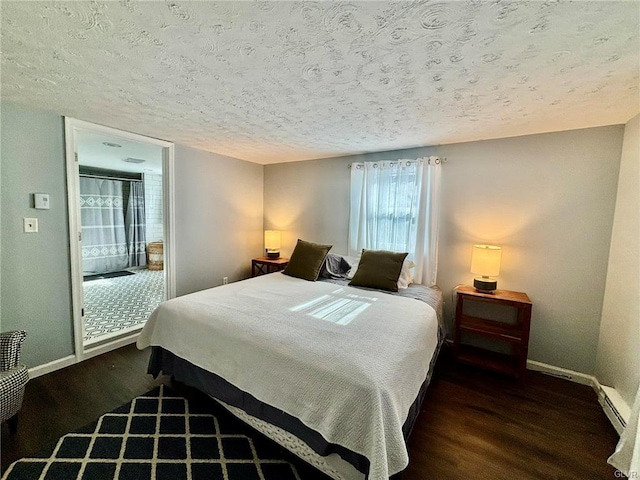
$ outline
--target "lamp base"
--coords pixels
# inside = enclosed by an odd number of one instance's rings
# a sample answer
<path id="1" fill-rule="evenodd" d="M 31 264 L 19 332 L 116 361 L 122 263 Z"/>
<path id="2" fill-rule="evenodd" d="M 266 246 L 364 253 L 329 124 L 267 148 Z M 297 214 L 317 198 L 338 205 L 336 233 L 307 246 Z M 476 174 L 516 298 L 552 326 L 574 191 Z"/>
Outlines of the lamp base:
<path id="1" fill-rule="evenodd" d="M 272 259 L 276 259 L 280 258 L 280 253 L 278 250 L 277 252 L 271 251 L 267 251 L 267 258 Z"/>
<path id="2" fill-rule="evenodd" d="M 480 278 L 476 277 L 474 280 L 474 286 L 477 291 L 483 293 L 492 293 L 496 290 L 497 286 L 497 281 L 488 277 Z"/>

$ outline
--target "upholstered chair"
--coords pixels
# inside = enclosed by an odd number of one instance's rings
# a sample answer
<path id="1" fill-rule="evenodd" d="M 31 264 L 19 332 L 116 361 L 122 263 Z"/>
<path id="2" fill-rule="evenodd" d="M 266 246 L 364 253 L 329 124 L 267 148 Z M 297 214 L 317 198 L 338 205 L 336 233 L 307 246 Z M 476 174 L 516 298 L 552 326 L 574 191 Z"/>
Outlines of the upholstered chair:
<path id="1" fill-rule="evenodd" d="M 9 332 L 0 333 L 0 422 L 8 421 L 10 432 L 15 433 L 17 429 L 18 412 L 21 408 L 26 384 L 28 380 L 28 371 L 26 366 L 20 364 L 20 353 L 22 344 L 26 336 L 26 331 L 13 331 Z"/>

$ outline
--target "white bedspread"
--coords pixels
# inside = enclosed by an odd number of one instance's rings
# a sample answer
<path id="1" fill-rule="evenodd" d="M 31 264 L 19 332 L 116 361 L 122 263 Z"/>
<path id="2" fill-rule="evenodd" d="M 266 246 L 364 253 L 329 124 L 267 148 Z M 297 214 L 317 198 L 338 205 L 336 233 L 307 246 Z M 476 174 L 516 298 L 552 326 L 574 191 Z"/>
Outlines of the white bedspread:
<path id="1" fill-rule="evenodd" d="M 140 349 L 153 345 L 162 347 L 198 366 L 216 374 L 261 401 L 300 419 L 306 426 L 320 433 L 329 442 L 341 445 L 370 459 L 370 480 L 384 480 L 408 466 L 408 456 L 402 432 L 402 426 L 428 372 L 430 361 L 437 345 L 437 321 L 435 311 L 426 303 L 379 292 L 339 286 L 324 282 L 310 282 L 275 273 L 203 291 L 163 302 L 150 317 L 137 342 Z"/>

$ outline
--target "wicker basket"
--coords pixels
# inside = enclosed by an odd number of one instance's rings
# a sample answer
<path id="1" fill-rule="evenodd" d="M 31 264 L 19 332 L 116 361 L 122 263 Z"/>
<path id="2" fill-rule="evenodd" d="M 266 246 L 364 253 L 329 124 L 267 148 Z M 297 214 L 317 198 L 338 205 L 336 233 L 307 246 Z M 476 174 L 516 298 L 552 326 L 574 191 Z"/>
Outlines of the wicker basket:
<path id="1" fill-rule="evenodd" d="M 163 252 L 163 242 L 152 242 L 147 245 L 147 261 L 149 270 L 163 270 L 163 263 L 164 259 Z"/>

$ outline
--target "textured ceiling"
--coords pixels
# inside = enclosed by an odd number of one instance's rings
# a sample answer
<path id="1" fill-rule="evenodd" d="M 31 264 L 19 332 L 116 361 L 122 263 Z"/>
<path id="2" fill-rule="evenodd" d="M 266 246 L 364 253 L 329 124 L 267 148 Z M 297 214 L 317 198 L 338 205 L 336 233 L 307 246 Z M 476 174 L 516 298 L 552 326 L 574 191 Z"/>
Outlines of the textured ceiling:
<path id="1" fill-rule="evenodd" d="M 270 163 L 527 134 L 626 122 L 639 111 L 639 2 L 626 2 L 380 2 L 324 3 L 302 2 L 2 2 L 2 99 L 255 162 Z"/>

